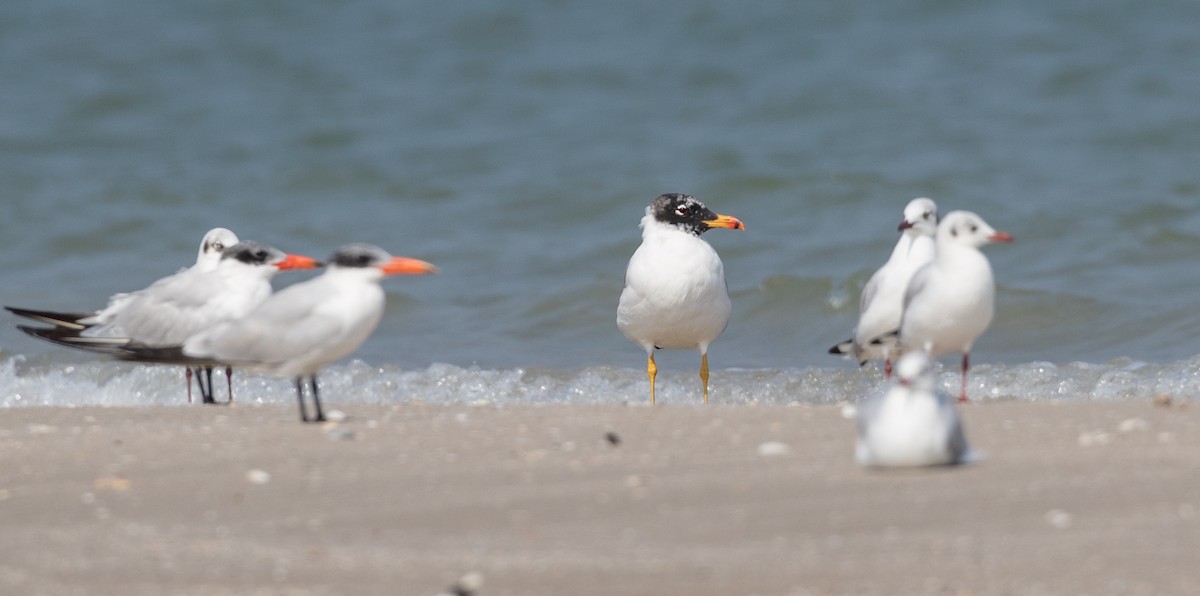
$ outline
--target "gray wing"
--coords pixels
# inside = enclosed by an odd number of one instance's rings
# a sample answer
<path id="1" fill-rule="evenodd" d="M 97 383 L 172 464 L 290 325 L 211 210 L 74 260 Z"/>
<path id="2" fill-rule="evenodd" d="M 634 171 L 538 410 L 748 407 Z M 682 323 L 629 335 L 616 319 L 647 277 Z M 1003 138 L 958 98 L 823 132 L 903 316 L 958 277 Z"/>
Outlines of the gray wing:
<path id="1" fill-rule="evenodd" d="M 882 282 L 882 273 L 885 267 L 882 267 L 873 273 L 864 286 L 860 298 L 860 314 L 866 311 L 876 295 L 879 286 Z"/>
<path id="2" fill-rule="evenodd" d="M 905 310 L 915 297 L 922 293 L 927 286 L 930 275 L 932 271 L 932 262 L 926 264 L 916 271 L 910 280 L 905 292 L 903 305 Z"/>

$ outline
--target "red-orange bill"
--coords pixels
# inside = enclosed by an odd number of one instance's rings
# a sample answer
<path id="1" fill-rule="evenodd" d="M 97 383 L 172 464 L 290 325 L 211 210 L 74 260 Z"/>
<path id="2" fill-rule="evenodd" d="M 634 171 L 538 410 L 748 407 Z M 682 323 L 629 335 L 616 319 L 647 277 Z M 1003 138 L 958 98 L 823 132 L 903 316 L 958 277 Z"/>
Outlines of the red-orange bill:
<path id="1" fill-rule="evenodd" d="M 279 270 L 304 269 L 312 269 L 322 267 L 323 263 L 313 258 L 306 256 L 291 254 L 286 254 L 285 259 L 276 265 Z"/>
<path id="2" fill-rule="evenodd" d="M 421 260 L 405 257 L 394 257 L 380 268 L 387 275 L 418 275 L 435 273 L 438 271 L 437 267 L 430 263 Z"/>

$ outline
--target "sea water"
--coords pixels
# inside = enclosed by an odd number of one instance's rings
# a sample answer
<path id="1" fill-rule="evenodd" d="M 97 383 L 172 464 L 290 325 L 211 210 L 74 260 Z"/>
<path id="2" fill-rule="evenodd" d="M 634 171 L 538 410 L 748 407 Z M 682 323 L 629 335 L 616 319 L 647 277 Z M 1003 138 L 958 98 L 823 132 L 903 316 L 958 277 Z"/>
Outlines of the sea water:
<path id="1" fill-rule="evenodd" d="M 768 2 L 566 3 L 553 0 L 182 4 L 118 0 L 104 3 L 22 2 L 0 4 L 0 303 L 69 311 L 100 308 L 112 293 L 136 289 L 191 263 L 203 232 L 218 225 L 289 251 L 323 257 L 344 242 L 364 241 L 438 264 L 439 276 L 386 279 L 387 315 L 356 356 L 321 373 L 330 402 L 639 403 L 647 398 L 644 353 L 617 331 L 614 318 L 626 261 L 641 240 L 637 224 L 647 203 L 662 192 L 687 192 L 746 223 L 747 230 L 705 233 L 724 259 L 735 314 L 710 350 L 714 403 L 837 402 L 879 388 L 882 374 L 827 355 L 826 348 L 850 336 L 862 284 L 889 253 L 904 204 L 915 196 L 933 196 L 943 211 L 970 208 L 1017 243 L 986 247 L 997 279 L 997 316 L 972 353 L 971 395 L 980 399 L 1113 399 L 1195 394 L 1200 311 L 1195 308 L 1200 267 L 1200 36 L 1200 5 L 1192 2 L 1011 2 L 983 5 L 911 0 L 873 5 Z M 16 317 L 0 328 L 0 405 L 175 404 L 184 402 L 180 367 L 129 365 L 40 343 L 15 331 Z M 670 404 L 699 402 L 698 354 L 660 353 L 659 400 Z M 234 398 L 248 403 L 292 400 L 289 380 L 235 373 Z M 948 390 L 957 387 L 957 357 L 945 357 L 941 376 Z M 312 275 L 282 273 L 277 288 Z"/>

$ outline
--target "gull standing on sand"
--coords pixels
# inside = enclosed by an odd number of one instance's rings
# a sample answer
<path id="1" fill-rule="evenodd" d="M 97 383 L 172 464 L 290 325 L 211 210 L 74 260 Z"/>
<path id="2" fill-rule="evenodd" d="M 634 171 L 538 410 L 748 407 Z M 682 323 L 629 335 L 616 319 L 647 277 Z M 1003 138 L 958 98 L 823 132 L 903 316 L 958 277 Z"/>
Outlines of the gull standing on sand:
<path id="1" fill-rule="evenodd" d="M 967 375 L 970 352 L 974 342 L 989 326 L 994 314 L 994 278 L 988 258 L 978 249 L 991 242 L 1011 243 L 1014 239 L 1008 233 L 995 230 L 976 214 L 966 211 L 954 211 L 944 216 L 936 232 L 936 257 L 913 275 L 905 296 L 902 319 L 898 332 L 893 334 L 903 350 L 922 350 L 933 357 L 956 352 L 962 352 L 962 390 L 959 401 L 967 402 Z M 889 340 L 881 337 L 880 345 Z"/>
<path id="2" fill-rule="evenodd" d="M 904 355 L 897 364 L 892 385 L 883 393 L 870 397 L 858 410 L 858 436 L 856 446 L 856 459 L 859 465 L 877 467 L 899 467 L 961 464 L 969 451 L 959 415 L 948 394 L 936 389 L 931 359 L 922 351 L 913 351 Z"/>
<path id="3" fill-rule="evenodd" d="M 270 280 L 279 270 L 310 269 L 320 266 L 319 262 L 309 257 L 285 253 L 271 246 L 251 241 L 244 241 L 222 248 L 217 248 L 233 234 L 229 233 L 213 243 L 203 244 L 197 265 L 161 280 L 142 290 L 112 296 L 108 308 L 92 314 L 53 313 L 8 307 L 13 313 L 57 325 L 53 328 L 18 327 L 28 334 L 60 345 L 122 357 L 126 357 L 125 346 L 161 347 L 181 344 L 193 335 L 228 320 L 239 318 L 270 296 L 272 291 Z M 214 403 L 211 378 L 212 366 L 203 365 L 208 384 L 207 389 L 199 377 L 200 367 L 195 368 L 204 403 Z M 188 366 L 187 383 L 189 403 L 191 398 L 190 378 L 192 369 Z M 212 254 L 217 254 L 215 266 L 208 264 Z"/>
<path id="4" fill-rule="evenodd" d="M 192 337 L 181 346 L 163 349 L 130 349 L 131 359 L 148 358 L 163 359 L 187 363 L 227 364 L 251 367 L 282 377 L 294 378 L 302 422 L 318 422 L 326 420 L 320 405 L 316 374 L 321 367 L 347 356 L 357 349 L 376 328 L 384 312 L 385 294 L 379 283 L 386 276 L 402 274 L 426 274 L 438 271 L 432 264 L 415 259 L 391 256 L 380 248 L 367 244 L 348 244 L 338 249 L 330 259 L 322 275 L 290 286 L 273 295 L 240 319 L 227 322 Z M 308 418 L 303 395 L 303 385 L 308 379 L 315 406 L 315 418 Z"/>
<path id="5" fill-rule="evenodd" d="M 830 348 L 828 353 L 851 356 L 862 366 L 870 360 L 885 360 L 885 376 L 890 378 L 892 367 L 889 346 L 871 344 L 872 340 L 899 327 L 903 310 L 904 294 L 914 273 L 933 259 L 935 251 L 934 237 L 938 221 L 936 203 L 931 199 L 922 197 L 911 200 L 903 211 L 903 218 L 897 230 L 902 233 L 887 262 L 870 277 L 863 289 L 860 300 L 860 317 L 851 338 Z"/>
<path id="6" fill-rule="evenodd" d="M 671 193 L 658 196 L 648 207 L 641 221 L 643 240 L 629 261 L 617 313 L 617 325 L 626 337 L 646 350 L 651 403 L 655 403 L 655 380 L 657 372 L 654 356 L 654 349 L 697 349 L 702 356 L 700 374 L 703 385 L 704 404 L 708 401 L 708 346 L 726 329 L 731 309 L 722 262 L 715 250 L 699 236 L 710 228 L 744 229 L 743 223 L 735 217 L 714 213 L 691 195 Z"/>

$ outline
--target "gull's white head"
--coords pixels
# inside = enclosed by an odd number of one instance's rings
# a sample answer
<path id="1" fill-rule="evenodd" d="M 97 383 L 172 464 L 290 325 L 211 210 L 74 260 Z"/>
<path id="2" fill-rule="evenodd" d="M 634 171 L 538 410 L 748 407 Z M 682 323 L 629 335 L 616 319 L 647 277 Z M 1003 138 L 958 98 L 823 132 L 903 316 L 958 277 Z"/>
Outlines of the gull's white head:
<path id="1" fill-rule="evenodd" d="M 937 205 L 931 198 L 922 197 L 914 199 L 908 203 L 903 212 L 903 219 L 899 226 L 898 230 L 915 236 L 934 236 L 938 223 Z"/>
<path id="2" fill-rule="evenodd" d="M 995 230 L 976 214 L 968 211 L 954 211 L 944 216 L 938 226 L 937 239 L 939 246 L 946 244 L 958 244 L 978 248 L 989 243 L 996 242 L 1013 243 L 1013 237 L 1005 232 Z"/>
<path id="3" fill-rule="evenodd" d="M 212 270 L 216 268 L 225 250 L 238 243 L 239 239 L 235 233 L 225 228 L 214 228 L 207 232 L 203 238 L 198 251 L 196 266 L 202 270 Z"/>
<path id="4" fill-rule="evenodd" d="M 917 390 L 930 389 L 935 385 L 935 379 L 931 358 L 922 350 L 913 350 L 908 352 L 897 362 L 893 373 L 897 384 Z"/>

